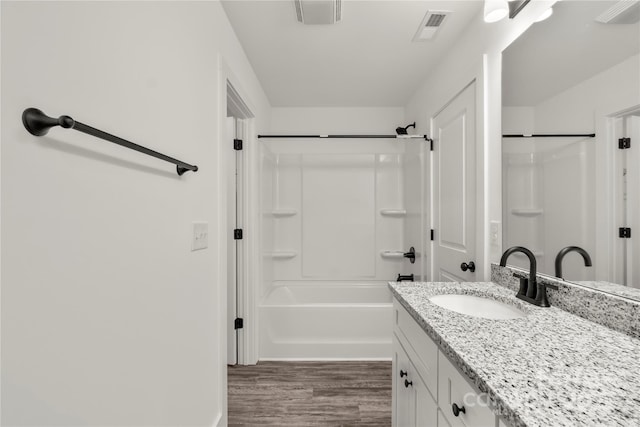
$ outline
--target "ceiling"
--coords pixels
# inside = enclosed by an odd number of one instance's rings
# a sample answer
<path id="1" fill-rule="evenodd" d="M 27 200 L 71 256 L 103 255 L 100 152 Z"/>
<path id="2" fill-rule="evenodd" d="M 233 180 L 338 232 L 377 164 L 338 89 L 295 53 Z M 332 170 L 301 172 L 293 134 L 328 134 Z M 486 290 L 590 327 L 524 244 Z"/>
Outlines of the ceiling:
<path id="1" fill-rule="evenodd" d="M 505 50 L 503 56 L 503 106 L 533 106 L 619 63 L 640 51 L 640 24 L 604 24 L 595 22 L 595 18 L 618 1 L 562 1 L 553 5 L 554 13 L 549 19 L 535 24 Z"/>
<path id="2" fill-rule="evenodd" d="M 264 1 L 223 0 L 222 4 L 237 35 L 273 107 L 378 107 L 405 106 L 413 92 L 424 80 L 434 66 L 448 51 L 473 19 L 481 19 L 482 2 L 477 0 L 465 1 L 401 1 L 397 0 L 377 1 L 343 0 L 343 20 L 335 25 L 303 25 L 297 21 L 293 0 Z M 428 10 L 452 11 L 432 41 L 411 42 Z"/>

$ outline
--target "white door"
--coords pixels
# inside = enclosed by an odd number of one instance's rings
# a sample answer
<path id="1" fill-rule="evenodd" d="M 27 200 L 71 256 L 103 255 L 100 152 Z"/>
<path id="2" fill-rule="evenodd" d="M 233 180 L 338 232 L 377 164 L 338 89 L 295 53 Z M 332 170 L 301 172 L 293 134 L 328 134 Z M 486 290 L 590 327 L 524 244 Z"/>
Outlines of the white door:
<path id="1" fill-rule="evenodd" d="M 434 230 L 433 255 L 433 281 L 475 281 L 474 269 L 476 261 L 476 187 L 475 94 L 475 82 L 467 87 L 450 102 L 433 119 L 433 137 L 434 141 L 433 164 L 432 222 Z"/>

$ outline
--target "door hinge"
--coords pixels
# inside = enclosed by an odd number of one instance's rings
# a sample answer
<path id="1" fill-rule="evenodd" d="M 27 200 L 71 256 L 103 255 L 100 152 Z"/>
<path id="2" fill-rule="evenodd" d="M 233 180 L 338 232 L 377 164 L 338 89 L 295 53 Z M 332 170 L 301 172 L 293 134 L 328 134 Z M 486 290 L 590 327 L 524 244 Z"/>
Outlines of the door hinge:
<path id="1" fill-rule="evenodd" d="M 234 321 L 234 329 L 243 329 L 243 318 L 236 318 Z"/>
<path id="2" fill-rule="evenodd" d="M 243 141 L 240 139 L 234 139 L 234 150 L 239 151 L 243 149 Z"/>
<path id="3" fill-rule="evenodd" d="M 234 229 L 234 240 L 239 240 L 243 239 L 243 230 L 241 229 Z"/>
<path id="4" fill-rule="evenodd" d="M 432 229 L 430 231 L 430 240 L 433 241 L 435 240 L 435 231 L 436 230 Z"/>
<path id="5" fill-rule="evenodd" d="M 626 228 L 622 227 L 620 228 L 619 229 L 619 237 L 622 238 L 631 238 L 631 228 Z"/>
<path id="6" fill-rule="evenodd" d="M 618 141 L 619 144 L 618 145 L 619 149 L 629 149 L 631 144 L 631 138 L 620 138 Z"/>

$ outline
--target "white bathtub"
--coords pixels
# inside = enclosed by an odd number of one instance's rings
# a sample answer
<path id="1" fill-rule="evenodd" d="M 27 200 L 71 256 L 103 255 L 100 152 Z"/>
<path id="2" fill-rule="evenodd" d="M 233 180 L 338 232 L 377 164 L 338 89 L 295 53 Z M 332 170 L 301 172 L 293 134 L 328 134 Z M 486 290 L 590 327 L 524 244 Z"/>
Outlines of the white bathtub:
<path id="1" fill-rule="evenodd" d="M 392 311 L 391 294 L 386 284 L 333 284 L 308 284 L 277 286 L 265 297 L 259 307 L 260 360 L 387 360 L 391 358 L 392 327 Z"/>

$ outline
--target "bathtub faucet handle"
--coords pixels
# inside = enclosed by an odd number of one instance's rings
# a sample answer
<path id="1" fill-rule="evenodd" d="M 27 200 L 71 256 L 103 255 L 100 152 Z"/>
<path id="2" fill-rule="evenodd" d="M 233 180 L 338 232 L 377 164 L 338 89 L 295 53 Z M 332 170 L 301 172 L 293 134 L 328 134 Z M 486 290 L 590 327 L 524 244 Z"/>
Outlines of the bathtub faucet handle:
<path id="1" fill-rule="evenodd" d="M 409 259 L 411 264 L 415 263 L 416 254 L 415 249 L 414 247 L 411 247 L 409 251 L 409 252 L 404 253 L 403 256 L 404 258 L 408 258 Z"/>

